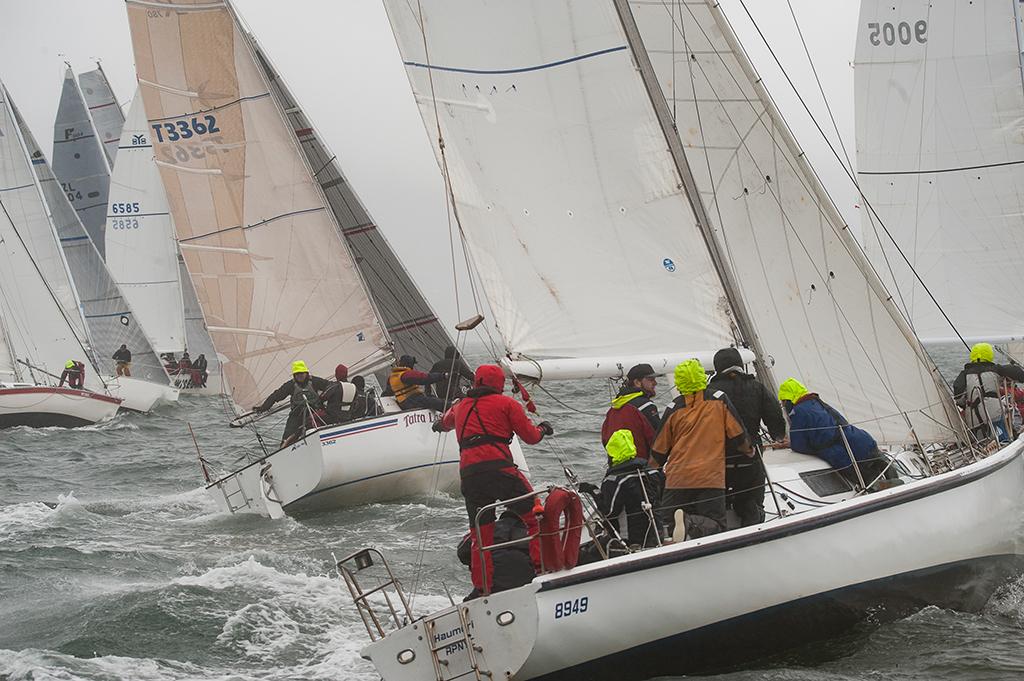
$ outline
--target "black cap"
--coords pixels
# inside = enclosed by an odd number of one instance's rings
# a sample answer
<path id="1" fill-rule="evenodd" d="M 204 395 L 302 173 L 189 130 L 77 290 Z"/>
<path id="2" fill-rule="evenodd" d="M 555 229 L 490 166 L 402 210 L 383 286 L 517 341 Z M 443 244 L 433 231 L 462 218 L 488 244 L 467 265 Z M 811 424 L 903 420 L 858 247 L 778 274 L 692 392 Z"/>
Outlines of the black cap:
<path id="1" fill-rule="evenodd" d="M 402 355 L 399 359 L 398 366 L 410 367 L 410 368 L 414 366 L 416 362 L 415 356 L 407 355 Z"/>
<path id="2" fill-rule="evenodd" d="M 736 368 L 742 370 L 743 362 L 739 350 L 733 346 L 719 350 L 714 356 L 713 362 L 716 373 L 720 373 L 730 368 Z"/>
<path id="3" fill-rule="evenodd" d="M 644 378 L 654 377 L 657 375 L 650 364 L 643 363 L 636 365 L 629 369 L 626 377 L 628 381 L 638 380 Z"/>

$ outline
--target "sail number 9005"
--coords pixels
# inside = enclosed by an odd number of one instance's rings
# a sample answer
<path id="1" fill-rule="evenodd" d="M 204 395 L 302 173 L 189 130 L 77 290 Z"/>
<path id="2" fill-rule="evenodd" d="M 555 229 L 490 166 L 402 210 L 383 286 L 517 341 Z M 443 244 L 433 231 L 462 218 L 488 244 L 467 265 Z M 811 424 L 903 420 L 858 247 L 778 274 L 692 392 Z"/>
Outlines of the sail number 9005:
<path id="1" fill-rule="evenodd" d="M 554 618 L 557 619 L 573 616 L 572 615 L 585 613 L 588 608 L 588 597 L 582 597 L 573 600 L 561 602 L 555 604 Z"/>
<path id="2" fill-rule="evenodd" d="M 874 22 L 867 24 L 870 33 L 868 37 L 870 43 L 875 46 L 880 46 L 883 42 L 887 45 L 892 46 L 898 43 L 908 45 L 914 41 L 921 44 L 927 43 L 927 20 L 918 20 L 911 26 L 909 22 L 889 23 Z"/>

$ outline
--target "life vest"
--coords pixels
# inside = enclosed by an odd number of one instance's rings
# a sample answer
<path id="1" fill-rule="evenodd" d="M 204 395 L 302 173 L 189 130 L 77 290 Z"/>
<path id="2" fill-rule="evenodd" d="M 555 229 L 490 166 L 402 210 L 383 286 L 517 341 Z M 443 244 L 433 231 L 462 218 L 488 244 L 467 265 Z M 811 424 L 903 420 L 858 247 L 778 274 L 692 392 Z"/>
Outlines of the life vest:
<path id="1" fill-rule="evenodd" d="M 1001 382 L 1001 376 L 994 371 L 984 369 L 980 367 L 976 369 L 968 366 L 965 373 L 965 401 L 964 408 L 967 425 L 972 428 L 988 424 L 1003 417 L 1002 406 L 999 397 L 999 390 Z"/>
<path id="2" fill-rule="evenodd" d="M 292 410 L 304 408 L 308 405 L 310 409 L 317 410 L 322 409 L 323 405 L 320 396 L 313 387 L 311 376 L 302 384 L 293 381 L 293 390 L 291 398 L 291 406 Z"/>
<path id="3" fill-rule="evenodd" d="M 422 387 L 418 385 L 410 385 L 403 382 L 400 377 L 406 372 L 410 370 L 410 367 L 396 366 L 392 368 L 388 381 L 390 388 L 397 402 L 400 404 L 413 395 L 422 395 L 423 391 Z"/>

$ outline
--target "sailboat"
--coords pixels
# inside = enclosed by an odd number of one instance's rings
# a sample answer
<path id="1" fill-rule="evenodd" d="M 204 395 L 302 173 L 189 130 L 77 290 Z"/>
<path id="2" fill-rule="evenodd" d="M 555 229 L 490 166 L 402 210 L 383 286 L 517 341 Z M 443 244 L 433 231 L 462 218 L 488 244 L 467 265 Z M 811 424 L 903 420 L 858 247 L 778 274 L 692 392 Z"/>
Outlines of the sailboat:
<path id="1" fill-rule="evenodd" d="M 865 197 L 862 229 L 865 246 L 882 275 L 889 275 L 916 333 L 927 342 L 987 341 L 1002 344 L 1024 340 L 1024 318 L 1020 313 L 1020 301 L 1024 296 L 1021 257 L 1024 252 L 1024 168 L 1022 53 L 1020 6 L 1015 0 L 962 5 L 951 1 L 927 2 L 922 0 L 902 3 L 862 2 L 855 63 L 856 131 L 859 185 Z M 885 264 L 906 256 L 924 280 L 894 276 Z"/>
<path id="2" fill-rule="evenodd" d="M 628 356 L 714 349 L 733 341 L 750 347 L 760 381 L 797 375 L 890 450 L 907 483 L 872 495 L 819 482 L 836 474 L 819 460 L 783 449 L 764 456 L 778 500 L 766 503 L 769 522 L 538 576 L 530 584 L 416 616 L 379 552 L 365 548 L 338 562 L 372 641 L 361 653 L 390 681 L 429 679 L 638 679 L 717 669 L 843 630 L 856 622 L 899 617 L 927 604 L 977 609 L 1000 583 L 1023 570 L 1024 441 L 1018 440 L 985 457 L 969 442 L 935 367 L 818 180 L 739 43 L 717 1 L 677 3 L 571 0 L 524 3 L 482 3 L 471 0 L 386 0 L 385 4 L 413 90 L 484 288 L 495 314 L 508 361 L 580 360 L 579 372 Z M 385 581 L 362 590 L 375 573 Z M 384 603 L 379 592 L 399 593 Z"/>
<path id="3" fill-rule="evenodd" d="M 288 92 L 252 42 L 230 3 L 167 2 L 168 12 L 153 12 L 149 2 L 127 2 L 140 89 L 150 126 L 150 134 L 181 250 L 221 363 L 225 391 L 241 415 L 282 383 L 293 360 L 303 359 L 315 375 L 330 376 L 339 362 L 348 366 L 350 375 L 383 371 L 403 351 L 405 339 L 433 326 L 433 314 L 412 296 L 414 287 L 393 294 L 408 301 L 415 317 L 406 317 L 406 304 L 380 305 L 384 294 L 372 289 L 341 229 L 361 220 L 367 234 L 374 225 L 357 202 L 344 203 L 351 192 L 337 168 L 330 170 L 330 185 L 322 174 L 333 157 L 326 155 L 322 166 L 312 168 L 309 155 L 326 153 L 295 103 L 283 104 Z M 207 477 L 208 489 L 225 512 L 250 511 L 273 516 L 456 489 L 458 452 L 454 441 L 431 432 L 435 414 L 426 409 L 399 411 L 394 401 L 382 400 L 385 414 L 354 422 L 308 429 L 299 441 L 286 448 L 264 453 L 237 470 Z M 386 270 L 379 274 L 384 287 L 395 287 Z M 392 335 L 392 319 L 407 320 Z M 336 216 L 343 208 L 350 212 L 343 221 Z M 397 261 L 386 260 L 388 266 L 400 271 Z"/>
<path id="4" fill-rule="evenodd" d="M 110 168 L 114 168 L 120 140 L 122 128 L 125 123 L 125 116 L 101 65 L 98 61 L 95 69 L 78 75 L 79 88 L 88 110 L 97 137 L 101 143 Z"/>
<path id="5" fill-rule="evenodd" d="M 188 350 L 193 358 L 203 354 L 208 362 L 206 386 L 193 381 L 190 373 L 175 373 L 173 377 L 177 387 L 186 393 L 220 394 L 220 371 L 215 352 L 199 313 L 194 288 L 178 251 L 172 219 L 150 139 L 150 131 L 141 97 L 135 96 L 129 109 L 127 119 L 120 133 L 119 158 L 111 177 L 109 217 L 104 235 L 107 267 L 132 309 L 137 311 L 139 324 L 156 353 L 179 355 Z"/>
<path id="6" fill-rule="evenodd" d="M 42 190 L 29 161 L 29 152 L 16 120 L 16 112 L 7 90 L 0 84 L 0 244 L 0 415 L 0 426 L 72 427 L 95 423 L 112 418 L 122 401 L 106 393 L 83 342 L 83 323 L 66 314 L 66 299 L 74 299 L 74 290 L 69 281 Z M 85 390 L 54 386 L 69 357 L 81 361 L 87 366 Z"/>

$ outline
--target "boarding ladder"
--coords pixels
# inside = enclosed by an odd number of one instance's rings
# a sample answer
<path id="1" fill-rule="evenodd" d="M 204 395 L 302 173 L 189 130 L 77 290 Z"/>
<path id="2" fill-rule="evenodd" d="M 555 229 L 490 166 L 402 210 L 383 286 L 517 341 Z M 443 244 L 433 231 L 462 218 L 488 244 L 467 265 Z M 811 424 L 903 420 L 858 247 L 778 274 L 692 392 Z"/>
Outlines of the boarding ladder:
<path id="1" fill-rule="evenodd" d="M 401 585 L 381 552 L 373 547 L 353 553 L 337 562 L 337 569 L 348 590 L 372 641 L 378 641 L 392 631 L 413 623 L 414 617 Z M 478 655 L 484 650 L 473 639 L 471 631 L 473 626 L 467 607 L 455 604 L 453 609 L 447 609 L 421 620 L 427 636 L 427 642 L 436 681 L 453 681 L 457 679 L 473 679 L 477 681 L 492 681 L 493 673 L 482 668 Z M 454 635 L 438 641 L 438 623 L 444 619 L 443 627 L 451 627 L 451 617 L 457 617 L 458 626 L 454 628 Z M 360 582 L 360 574 L 377 567 L 377 585 L 366 589 Z M 377 595 L 377 605 L 370 599 Z M 383 606 L 381 612 L 376 608 Z"/>
<path id="2" fill-rule="evenodd" d="M 232 475 L 216 483 L 217 487 L 224 497 L 230 513 L 234 513 L 242 509 L 250 507 L 250 501 L 241 484 L 238 475 Z M 241 500 L 236 504 L 235 502 Z"/>

